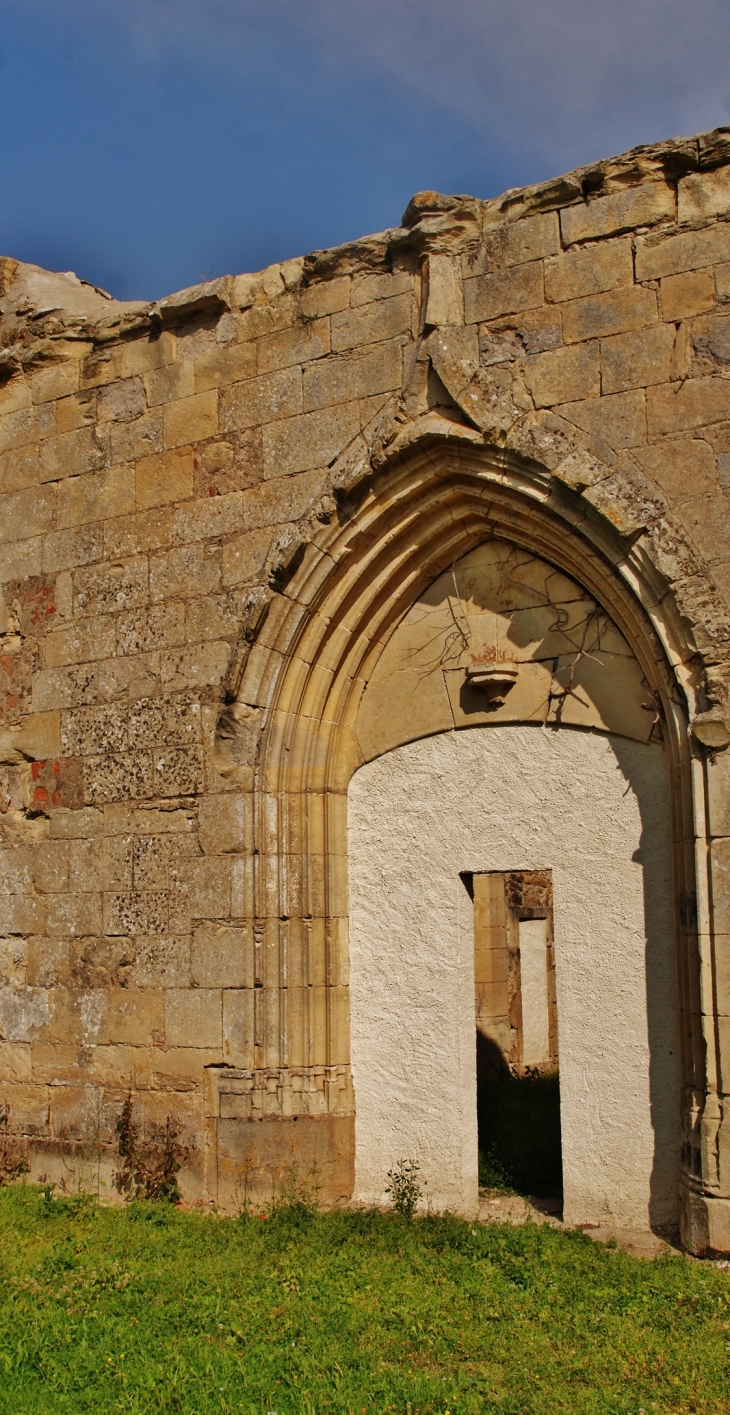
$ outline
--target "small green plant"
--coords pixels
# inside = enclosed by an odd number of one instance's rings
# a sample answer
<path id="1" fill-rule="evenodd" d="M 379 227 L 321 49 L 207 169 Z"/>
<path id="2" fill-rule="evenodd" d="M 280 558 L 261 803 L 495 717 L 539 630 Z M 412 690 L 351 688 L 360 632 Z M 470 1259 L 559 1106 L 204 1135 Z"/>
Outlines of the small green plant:
<path id="1" fill-rule="evenodd" d="M 29 1172 L 29 1165 L 26 1157 L 18 1152 L 18 1139 L 10 1131 L 10 1108 L 3 1104 L 0 1108 L 0 1186 L 15 1182 L 24 1174 Z"/>
<path id="2" fill-rule="evenodd" d="M 497 1191 L 512 1195 L 515 1191 L 510 1183 L 509 1178 L 496 1153 L 495 1148 L 492 1144 L 486 1151 L 480 1150 L 478 1157 L 478 1180 L 480 1189 Z"/>
<path id="3" fill-rule="evenodd" d="M 141 1137 L 138 1126 L 134 1119 L 131 1095 L 126 1098 L 116 1126 L 121 1167 L 114 1173 L 113 1182 L 118 1192 L 132 1199 L 178 1203 L 181 1197 L 176 1177 L 189 1152 L 179 1141 L 181 1129 L 169 1113 L 164 1127 L 154 1127 L 148 1137 Z"/>
<path id="4" fill-rule="evenodd" d="M 388 1172 L 387 1177 L 389 1182 L 384 1191 L 392 1197 L 394 1211 L 410 1222 L 413 1218 L 424 1189 L 418 1178 L 420 1167 L 414 1160 L 401 1160 Z"/>
<path id="5" fill-rule="evenodd" d="M 284 1167 L 279 1179 L 279 1184 L 266 1208 L 271 1216 L 284 1215 L 296 1223 L 304 1221 L 316 1213 L 319 1206 L 319 1194 L 321 1185 L 316 1164 L 304 1174 L 295 1160 Z"/>

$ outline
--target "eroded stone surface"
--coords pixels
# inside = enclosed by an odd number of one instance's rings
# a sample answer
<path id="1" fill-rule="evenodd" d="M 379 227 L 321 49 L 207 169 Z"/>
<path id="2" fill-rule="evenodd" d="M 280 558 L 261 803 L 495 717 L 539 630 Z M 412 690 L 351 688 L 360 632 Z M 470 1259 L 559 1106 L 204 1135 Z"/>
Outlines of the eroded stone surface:
<path id="1" fill-rule="evenodd" d="M 680 712 L 710 714 L 720 743 L 730 711 L 730 343 L 730 237 L 726 132 L 652 146 L 486 202 L 428 192 L 413 198 L 399 228 L 250 274 L 220 278 L 156 303 L 120 303 L 76 278 L 3 259 L 0 265 L 0 824 L 3 846 L 0 1058 L 14 1125 L 50 1167 L 93 1131 L 110 1148 L 119 1098 L 131 1086 L 149 1118 L 176 1109 L 196 1146 L 184 1181 L 189 1195 L 217 1196 L 216 1135 L 227 1125 L 225 1202 L 231 1202 L 231 1155 L 250 1156 L 215 1101 L 209 1069 L 230 1064 L 251 1069 L 251 1093 L 270 1116 L 299 1114 L 301 1094 L 320 1097 L 324 1157 L 342 1197 L 351 1111 L 344 887 L 333 884 L 333 861 L 345 852 L 345 819 L 331 793 L 325 821 L 279 794 L 278 742 L 287 742 L 287 790 L 330 791 L 330 715 L 338 721 L 338 772 L 414 737 L 492 721 L 544 721 L 641 740 L 669 730 L 646 664 L 663 643 Z M 518 514 L 493 527 L 491 489 L 508 485 L 529 504 L 533 528 L 557 515 L 576 538 L 565 569 L 578 597 L 556 606 L 544 598 L 507 606 L 490 595 L 458 593 L 469 640 L 518 662 L 518 682 L 494 713 L 464 699 L 465 660 L 449 658 L 448 569 L 490 536 L 523 555 L 526 532 Z M 331 626 L 328 668 L 297 657 L 302 629 L 323 619 L 352 549 L 336 537 L 363 524 L 376 500 L 382 528 L 399 520 L 397 481 L 409 459 L 428 458 L 446 499 L 462 496 L 452 547 L 395 592 L 383 559 L 368 572 L 382 587 L 363 626 L 346 595 Z M 730 1198 L 730 1151 L 722 1125 L 728 1037 L 695 977 L 724 977 L 725 933 L 684 970 L 686 1055 L 721 1056 L 718 1075 L 692 1071 L 685 1095 L 711 1095 L 712 1143 L 687 1105 L 687 1184 Z M 653 628 L 631 645 L 586 581 L 585 536 L 649 613 Z M 710 796 L 694 810 L 720 841 L 728 834 L 724 757 L 692 738 Z M 355 635 L 386 647 L 363 661 L 359 715 L 326 696 Z M 406 645 L 434 583 L 438 671 L 415 672 Z M 697 895 L 702 936 L 713 931 L 713 883 L 681 880 L 678 866 L 678 917 L 692 920 Z M 414 556 L 431 531 L 415 510 L 410 542 Z M 599 619 L 612 644 L 572 640 Z M 261 1171 L 269 1185 L 284 1152 L 277 1141 Z M 691 1219 L 700 1244 L 723 1225 Z M 687 837 L 686 804 L 676 804 L 677 829 Z M 533 547 L 524 564 L 551 563 Z M 284 674 L 288 706 L 276 707 Z"/>

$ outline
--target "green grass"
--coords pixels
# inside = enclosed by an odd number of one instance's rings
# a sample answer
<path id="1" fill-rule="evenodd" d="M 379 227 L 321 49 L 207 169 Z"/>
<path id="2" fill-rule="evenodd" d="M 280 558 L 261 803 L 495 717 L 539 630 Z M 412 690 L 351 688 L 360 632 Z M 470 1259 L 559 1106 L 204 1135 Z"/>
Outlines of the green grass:
<path id="1" fill-rule="evenodd" d="M 479 1227 L 447 1217 L 406 1223 L 395 1216 L 351 1211 L 314 1215 L 296 1207 L 262 1219 L 224 1220 L 157 1205 L 99 1209 L 90 1201 L 46 1198 L 36 1189 L 21 1186 L 0 1191 L 0 1410 L 8 1415 L 135 1412 L 244 1412 L 248 1415 L 397 1412 L 408 1415 L 546 1414 L 692 1412 L 730 1411 L 730 1272 L 677 1257 L 642 1262 L 591 1243 L 586 1237 L 536 1225 Z"/>

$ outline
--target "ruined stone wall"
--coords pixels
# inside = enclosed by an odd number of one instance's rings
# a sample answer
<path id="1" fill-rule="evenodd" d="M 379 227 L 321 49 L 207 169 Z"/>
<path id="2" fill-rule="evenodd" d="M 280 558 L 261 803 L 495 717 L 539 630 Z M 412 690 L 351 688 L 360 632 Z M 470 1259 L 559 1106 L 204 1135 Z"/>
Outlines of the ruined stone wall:
<path id="1" fill-rule="evenodd" d="M 0 807 L 3 839 L 0 1064 L 12 1126 L 30 1143 L 37 1172 L 75 1175 L 101 1149 L 109 1181 L 116 1117 L 130 1088 L 149 1121 L 178 1114 L 196 1148 L 183 1177 L 187 1195 L 220 1198 L 221 1136 L 245 1120 L 249 1141 L 230 1150 L 229 1181 L 242 1155 L 266 1153 L 270 1171 L 292 1150 L 294 1129 L 250 1117 L 323 1121 L 325 1183 L 332 1198 L 351 1192 L 353 1100 L 349 1066 L 346 951 L 303 898 L 268 903 L 260 858 L 292 858 L 295 847 L 256 800 L 261 742 L 271 728 L 267 685 L 296 645 L 279 634 L 314 562 L 371 507 L 394 518 L 388 487 L 409 458 L 442 458 L 477 489 L 487 517 L 492 487 L 506 487 L 574 527 L 576 542 L 590 533 L 644 607 L 676 681 L 676 701 L 694 723 L 695 782 L 705 783 L 718 873 L 707 883 L 704 804 L 694 818 L 703 840 L 694 855 L 683 847 L 680 872 L 699 868 L 698 904 L 680 901 L 685 926 L 707 940 L 684 969 L 686 1145 L 691 1193 L 730 1204 L 730 1148 L 721 1139 L 728 1062 L 728 920 L 724 881 L 730 841 L 727 755 L 730 559 L 730 131 L 651 147 L 488 202 L 423 193 L 411 201 L 400 228 L 260 272 L 214 281 L 151 305 L 120 305 L 77 279 L 2 262 L 0 433 L 3 721 Z M 324 854 L 342 849 L 342 825 L 330 828 Z M 317 1146 L 308 1138 L 296 1142 L 306 1163 Z"/>

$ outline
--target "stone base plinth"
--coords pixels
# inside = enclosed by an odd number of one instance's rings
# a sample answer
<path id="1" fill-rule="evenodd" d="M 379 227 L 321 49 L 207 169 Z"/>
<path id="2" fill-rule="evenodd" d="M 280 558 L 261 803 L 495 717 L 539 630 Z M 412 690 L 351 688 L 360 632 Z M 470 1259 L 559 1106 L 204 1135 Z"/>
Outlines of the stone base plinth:
<path id="1" fill-rule="evenodd" d="M 693 1256 L 702 1257 L 730 1254 L 730 1198 L 719 1198 L 687 1190 L 681 1196 L 680 1218 L 682 1243 Z"/>

